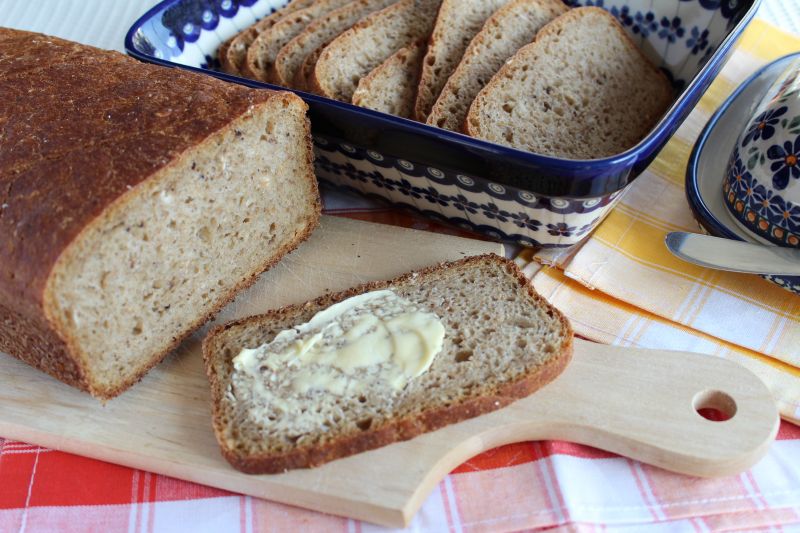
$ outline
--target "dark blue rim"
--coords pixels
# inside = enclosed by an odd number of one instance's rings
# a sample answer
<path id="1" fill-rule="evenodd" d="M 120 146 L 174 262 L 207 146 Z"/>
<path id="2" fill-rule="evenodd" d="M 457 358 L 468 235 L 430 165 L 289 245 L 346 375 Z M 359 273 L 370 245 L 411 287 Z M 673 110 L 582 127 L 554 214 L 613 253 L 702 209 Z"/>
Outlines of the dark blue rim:
<path id="1" fill-rule="evenodd" d="M 698 169 L 700 156 L 712 132 L 721 118 L 737 98 L 758 78 L 765 72 L 784 62 L 788 62 L 795 58 L 800 56 L 800 52 L 795 52 L 784 56 L 773 61 L 762 67 L 743 82 L 721 105 L 711 117 L 701 133 L 691 153 L 687 167 L 685 185 L 687 200 L 695 216 L 702 225 L 713 235 L 741 241 L 746 240 L 734 232 L 716 218 L 700 195 L 697 177 L 699 173 Z"/>
<path id="2" fill-rule="evenodd" d="M 762 0 L 755 0 L 736 26 L 729 32 L 712 56 L 683 91 L 679 97 L 646 137 L 633 147 L 620 154 L 606 158 L 587 160 L 569 160 L 536 154 L 499 145 L 457 133 L 330 99 L 307 93 L 210 70 L 178 64 L 141 53 L 134 47 L 133 36 L 145 22 L 161 11 L 182 0 L 163 0 L 139 17 L 126 34 L 124 44 L 128 54 L 140 60 L 168 67 L 175 67 L 214 76 L 224 80 L 257 88 L 292 91 L 309 101 L 334 107 L 344 111 L 381 119 L 418 130 L 422 136 L 434 136 L 447 141 L 485 150 L 535 166 L 551 168 L 555 171 L 571 175 L 571 179 L 590 179 L 600 172 L 607 171 L 609 167 L 625 166 L 630 167 L 662 147 L 670 133 L 669 124 L 684 113 L 689 104 L 689 96 L 710 76 L 710 72 L 726 57 L 728 51 L 747 25 L 753 18 Z"/>

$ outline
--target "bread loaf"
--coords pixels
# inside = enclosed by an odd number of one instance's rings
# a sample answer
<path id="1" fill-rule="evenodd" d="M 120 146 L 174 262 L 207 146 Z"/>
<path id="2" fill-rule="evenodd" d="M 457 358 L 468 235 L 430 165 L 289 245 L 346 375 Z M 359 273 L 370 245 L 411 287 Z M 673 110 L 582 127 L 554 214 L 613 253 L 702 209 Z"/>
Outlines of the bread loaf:
<path id="1" fill-rule="evenodd" d="M 2 28 L 0 32 L 0 349 L 71 385 L 104 399 L 116 396 L 131 385 L 256 276 L 305 239 L 318 221 L 320 204 L 313 172 L 309 129 L 304 102 L 292 94 L 252 90 L 198 74 L 141 63 L 123 55 L 38 34 Z"/>
<path id="2" fill-rule="evenodd" d="M 488 18 L 498 9 L 510 0 L 443 0 L 423 63 L 423 67 L 415 104 L 414 117 L 417 121 L 425 122 L 444 85 L 462 58 L 465 50 L 474 36 L 479 32 Z"/>
<path id="3" fill-rule="evenodd" d="M 572 332 L 566 319 L 536 293 L 513 262 L 492 255 L 480 256 L 438 266 L 389 281 L 370 283 L 347 291 L 224 325 L 213 330 L 203 342 L 204 359 L 212 390 L 214 430 L 224 456 L 236 468 L 248 473 L 274 473 L 294 468 L 309 467 L 402 440 L 500 408 L 530 394 L 554 379 L 566 366 L 572 354 Z M 371 365 L 357 367 L 349 379 L 359 380 L 357 388 L 349 384 L 341 394 L 311 386 L 305 393 L 292 387 L 305 368 L 282 364 L 273 375 L 268 363 L 256 365 L 257 377 L 234 370 L 233 360 L 244 348 L 253 349 L 273 340 L 278 333 L 306 322 L 318 312 L 352 296 L 387 288 L 425 313 L 436 313 L 445 328 L 442 348 L 425 371 L 396 392 Z M 332 368 L 314 363 L 304 371 L 324 374 Z"/>
<path id="4" fill-rule="evenodd" d="M 274 67 L 276 75 L 276 83 L 285 86 L 301 89 L 302 82 L 296 85 L 294 80 L 305 59 L 319 47 L 326 44 L 370 13 L 383 9 L 397 0 L 356 0 L 341 7 L 314 21 L 280 50 L 275 60 Z"/>
<path id="5" fill-rule="evenodd" d="M 425 49 L 424 41 L 420 41 L 398 51 L 383 63 L 360 81 L 352 99 L 354 105 L 367 108 L 405 118 L 412 118 L 416 92 L 420 76 L 421 64 Z"/>
<path id="6" fill-rule="evenodd" d="M 514 0 L 501 8 L 491 16 L 469 45 L 461 61 L 444 86 L 427 119 L 428 124 L 454 131 L 462 131 L 465 119 L 472 101 L 509 58 L 521 48 L 531 42 L 541 27 L 566 11 L 566 6 L 559 0 Z"/>
<path id="7" fill-rule="evenodd" d="M 533 43 L 523 48 L 496 74 L 471 105 L 466 124 L 468 135 L 536 153 L 571 159 L 596 159 L 621 153 L 641 140 L 664 113 L 672 100 L 672 92 L 667 78 L 648 61 L 612 15 L 598 7 L 574 8 L 548 24 L 538 33 Z"/>
<path id="8" fill-rule="evenodd" d="M 427 38 L 432 29 L 441 0 L 401 0 L 396 3 L 380 11 L 373 13 L 333 40 L 322 52 L 307 83 L 309 89 L 316 94 L 342 101 L 350 102 L 360 80 L 401 48 L 406 47 L 419 40 Z"/>

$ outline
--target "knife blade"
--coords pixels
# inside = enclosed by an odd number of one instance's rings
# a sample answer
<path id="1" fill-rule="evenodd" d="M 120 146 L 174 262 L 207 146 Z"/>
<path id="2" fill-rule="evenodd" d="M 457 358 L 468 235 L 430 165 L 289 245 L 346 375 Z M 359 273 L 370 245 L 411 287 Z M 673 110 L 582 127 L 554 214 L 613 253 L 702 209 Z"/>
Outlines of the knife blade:
<path id="1" fill-rule="evenodd" d="M 705 267 L 735 272 L 787 276 L 800 276 L 800 249 L 763 245 L 705 235 L 681 232 L 672 232 L 666 235 L 665 243 L 668 249 L 680 259 Z"/>

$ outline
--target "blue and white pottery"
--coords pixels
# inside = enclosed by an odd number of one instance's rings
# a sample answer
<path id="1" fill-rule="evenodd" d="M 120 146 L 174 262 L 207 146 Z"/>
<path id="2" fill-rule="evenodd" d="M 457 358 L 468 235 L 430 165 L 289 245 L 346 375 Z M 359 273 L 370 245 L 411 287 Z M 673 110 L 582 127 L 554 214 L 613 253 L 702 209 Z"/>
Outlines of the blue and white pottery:
<path id="1" fill-rule="evenodd" d="M 752 114 L 732 151 L 728 170 L 723 179 L 723 196 L 727 207 L 737 222 L 757 236 L 780 246 L 800 248 L 800 58 L 791 63 L 774 82 Z"/>
<path id="2" fill-rule="evenodd" d="M 720 176 L 724 175 L 729 166 L 729 155 L 733 147 L 739 142 L 739 133 L 751 124 L 755 107 L 789 66 L 800 60 L 799 52 L 774 61 L 757 72 L 742 84 L 722 105 L 711 118 L 699 137 L 690 157 L 686 179 L 686 190 L 687 198 L 697 220 L 708 233 L 720 237 L 753 242 L 759 242 L 757 235 L 738 222 L 728 208 L 725 196 L 720 193 Z M 796 294 L 800 294 L 800 276 L 763 276 L 767 279 Z M 737 171 L 745 172 L 746 167 Z"/>
<path id="3" fill-rule="evenodd" d="M 414 209 L 427 215 L 498 239 L 530 246 L 563 247 L 575 244 L 588 235 L 609 211 L 626 187 L 648 166 L 704 93 L 730 54 L 733 45 L 756 12 L 760 0 L 675 0 L 671 1 L 629 0 L 568 1 L 569 5 L 593 5 L 605 8 L 621 22 L 632 38 L 669 77 L 677 96 L 667 113 L 640 143 L 619 155 L 595 160 L 568 160 L 534 154 L 475 139 L 460 134 L 298 91 L 309 105 L 316 155 L 316 169 L 319 179 L 338 188 L 352 190 Z M 217 72 L 216 50 L 224 40 L 287 3 L 283 0 L 165 0 L 142 16 L 126 35 L 126 51 L 141 60 L 203 72 L 252 87 L 276 89 L 275 86 Z"/>

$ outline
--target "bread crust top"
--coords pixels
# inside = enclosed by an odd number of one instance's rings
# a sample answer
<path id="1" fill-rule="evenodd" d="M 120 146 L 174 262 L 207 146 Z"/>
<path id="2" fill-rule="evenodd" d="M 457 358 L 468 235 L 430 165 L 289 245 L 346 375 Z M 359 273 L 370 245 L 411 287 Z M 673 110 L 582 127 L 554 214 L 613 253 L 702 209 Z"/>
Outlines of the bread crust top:
<path id="1" fill-rule="evenodd" d="M 81 230 L 102 213 L 106 207 L 158 171 L 167 167 L 176 157 L 218 131 L 256 105 L 274 98 L 293 99 L 294 95 L 247 89 L 206 76 L 141 63 L 124 55 L 36 33 L 0 28 L 0 211 L 0 298 L 15 311 L 34 317 L 43 306 L 43 292 L 52 269 L 62 251 L 77 237 Z"/>

